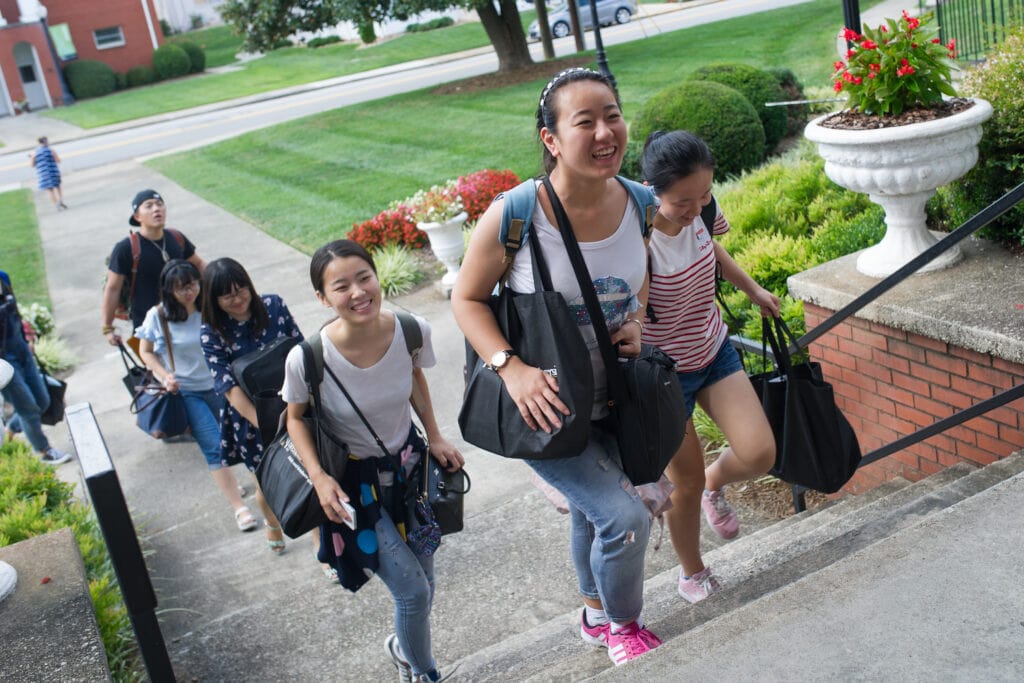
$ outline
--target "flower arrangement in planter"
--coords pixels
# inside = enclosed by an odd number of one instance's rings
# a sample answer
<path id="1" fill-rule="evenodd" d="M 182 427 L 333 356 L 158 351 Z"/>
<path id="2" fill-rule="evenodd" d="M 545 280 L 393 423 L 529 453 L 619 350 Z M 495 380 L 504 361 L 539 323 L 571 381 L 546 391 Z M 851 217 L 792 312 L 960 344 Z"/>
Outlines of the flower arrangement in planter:
<path id="1" fill-rule="evenodd" d="M 456 181 L 449 181 L 443 185 L 436 185 L 426 190 L 420 190 L 404 203 L 411 207 L 410 216 L 417 224 L 440 223 L 446 223 L 465 213 L 463 201 L 456 188 Z"/>
<path id="2" fill-rule="evenodd" d="M 992 115 L 992 105 L 981 99 L 956 99 L 952 81 L 956 44 L 954 39 L 943 45 L 930 25 L 932 14 L 914 18 L 905 9 L 898 20 L 888 19 L 876 29 L 865 27 L 863 35 L 845 28 L 842 37 L 856 44 L 846 52 L 846 59 L 834 62 L 833 89 L 847 95 L 848 110 L 814 119 L 806 127 L 805 136 L 817 144 L 829 179 L 848 189 L 866 194 L 885 209 L 887 230 L 881 241 L 858 255 L 857 270 L 877 278 L 891 274 L 937 241 L 926 227 L 925 205 L 937 188 L 961 177 L 977 162 L 982 123 Z M 961 252 L 953 247 L 921 268 L 920 272 L 948 267 L 960 260 Z"/>
<path id="3" fill-rule="evenodd" d="M 855 44 L 847 52 L 845 61 L 835 61 L 833 90 L 847 96 L 846 107 L 859 113 L 895 116 L 915 108 L 931 109 L 942 104 L 943 96 L 956 97 L 952 83 L 952 70 L 955 69 L 956 46 L 954 38 L 942 46 L 936 27 L 929 26 L 932 16 L 914 17 L 904 10 L 899 20 L 888 19 L 875 30 L 865 26 L 863 35 L 848 28 L 843 30 L 843 39 Z"/>

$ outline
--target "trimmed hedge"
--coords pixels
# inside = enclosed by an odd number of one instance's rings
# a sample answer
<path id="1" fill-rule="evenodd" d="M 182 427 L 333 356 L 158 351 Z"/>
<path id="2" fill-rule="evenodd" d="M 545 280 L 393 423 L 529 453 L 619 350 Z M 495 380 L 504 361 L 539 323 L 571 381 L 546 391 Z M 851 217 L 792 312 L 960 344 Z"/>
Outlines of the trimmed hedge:
<path id="1" fill-rule="evenodd" d="M 193 42 L 189 41 L 183 41 L 175 43 L 185 51 L 190 61 L 190 69 L 189 73 L 200 73 L 205 70 L 206 60 L 205 52 L 200 46 Z"/>
<path id="2" fill-rule="evenodd" d="M 187 52 L 177 44 L 167 43 L 153 51 L 153 67 L 159 80 L 163 80 L 180 77 L 186 75 L 190 72 L 192 64 Z"/>
<path id="3" fill-rule="evenodd" d="M 774 76 L 787 97 L 787 101 L 798 101 L 806 98 L 803 87 L 797 77 L 790 69 L 783 67 L 774 67 L 765 69 Z M 810 116 L 811 110 L 808 104 L 782 106 L 787 115 L 787 135 L 801 134 Z"/>
<path id="4" fill-rule="evenodd" d="M 758 165 L 764 159 L 765 139 L 764 129 L 754 108 L 744 96 L 734 89 L 718 83 L 696 80 L 687 80 L 671 86 L 651 98 L 635 118 L 630 129 L 631 139 L 643 142 L 651 131 L 685 129 L 701 137 L 710 146 L 716 162 L 716 179 L 739 174 Z"/>
<path id="5" fill-rule="evenodd" d="M 329 35 L 329 36 L 313 38 L 306 43 L 308 48 L 316 48 L 332 44 L 339 43 L 342 41 L 341 37 L 337 35 Z"/>
<path id="6" fill-rule="evenodd" d="M 746 64 L 738 63 L 718 63 L 707 65 L 698 69 L 691 74 L 691 79 L 716 82 L 733 88 L 741 93 L 753 106 L 764 128 L 766 153 L 772 152 L 787 132 L 787 114 L 783 107 L 765 107 L 765 102 L 776 102 L 788 99 L 785 92 L 771 73 Z"/>
<path id="7" fill-rule="evenodd" d="M 116 77 L 114 71 L 107 65 L 101 62 L 92 60 L 77 60 L 67 64 L 64 68 L 64 75 L 73 96 L 79 100 L 106 95 L 116 90 Z"/>
<path id="8" fill-rule="evenodd" d="M 423 23 L 412 23 L 406 26 L 406 32 L 423 32 L 446 27 L 455 24 L 454 20 L 450 17 L 446 16 L 441 16 Z"/>
<path id="9" fill-rule="evenodd" d="M 156 75 L 154 69 L 147 65 L 139 65 L 130 69 L 126 75 L 126 81 L 127 87 L 132 88 L 150 84 L 156 81 Z"/>

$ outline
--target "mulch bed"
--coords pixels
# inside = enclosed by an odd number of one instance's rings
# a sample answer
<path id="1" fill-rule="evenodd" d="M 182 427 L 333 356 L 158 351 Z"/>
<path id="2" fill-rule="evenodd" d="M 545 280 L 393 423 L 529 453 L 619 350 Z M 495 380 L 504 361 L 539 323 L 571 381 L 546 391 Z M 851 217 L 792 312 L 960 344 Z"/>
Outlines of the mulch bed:
<path id="1" fill-rule="evenodd" d="M 843 111 L 832 115 L 822 121 L 819 125 L 825 128 L 851 130 L 867 130 L 901 126 L 935 120 L 954 115 L 975 105 L 972 100 L 964 98 L 953 98 L 931 108 L 918 108 L 907 110 L 896 116 L 871 115 L 849 110 Z"/>
<path id="2" fill-rule="evenodd" d="M 552 61 L 536 63 L 519 69 L 504 71 L 500 71 L 444 84 L 433 89 L 431 93 L 437 95 L 447 95 L 480 92 L 543 79 L 549 79 L 557 73 L 565 69 L 575 67 L 594 67 L 593 57 L 572 57 Z M 537 94 L 539 99 L 539 90 Z"/>

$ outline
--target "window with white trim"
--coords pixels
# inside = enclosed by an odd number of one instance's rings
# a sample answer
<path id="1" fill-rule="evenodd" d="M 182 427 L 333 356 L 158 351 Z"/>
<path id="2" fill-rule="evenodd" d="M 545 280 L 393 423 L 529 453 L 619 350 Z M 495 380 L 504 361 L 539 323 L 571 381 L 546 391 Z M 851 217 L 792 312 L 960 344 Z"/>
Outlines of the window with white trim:
<path id="1" fill-rule="evenodd" d="M 123 31 L 120 26 L 116 26 L 98 29 L 93 30 L 94 41 L 97 49 L 108 49 L 125 45 L 125 41 Z"/>

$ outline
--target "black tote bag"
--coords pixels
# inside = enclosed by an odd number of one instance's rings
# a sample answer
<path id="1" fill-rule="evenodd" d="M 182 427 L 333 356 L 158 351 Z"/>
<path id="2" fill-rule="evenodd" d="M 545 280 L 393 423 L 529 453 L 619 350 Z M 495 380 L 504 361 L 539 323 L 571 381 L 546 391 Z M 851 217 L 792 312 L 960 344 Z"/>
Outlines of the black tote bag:
<path id="1" fill-rule="evenodd" d="M 467 341 L 467 385 L 463 404 L 458 420 L 463 437 L 469 443 L 505 457 L 525 459 L 551 459 L 578 455 L 585 448 L 590 432 L 590 418 L 594 400 L 593 379 L 589 351 L 563 296 L 553 290 L 534 229 L 529 231 L 535 288 L 535 293 L 516 294 L 505 285 L 491 303 L 498 325 L 510 346 L 525 363 L 551 373 L 558 379 L 558 397 L 570 410 L 570 414 L 561 416 L 561 426 L 549 433 L 528 426 L 497 373 L 487 367 Z"/>
<path id="2" fill-rule="evenodd" d="M 48 372 L 40 367 L 40 371 L 45 382 L 50 400 L 48 407 L 40 416 L 41 424 L 52 425 L 56 425 L 64 419 L 65 403 L 65 396 L 67 387 L 67 383 L 50 375 Z"/>
<path id="3" fill-rule="evenodd" d="M 836 404 L 832 386 L 823 379 L 820 364 L 807 361 L 794 363 L 788 349 L 789 342 L 796 340 L 780 317 L 773 322 L 763 319 L 763 338 L 771 345 L 777 364 L 777 370 L 753 375 L 750 379 L 761 401 L 775 438 L 776 446 L 776 461 L 770 473 L 783 481 L 826 493 L 834 493 L 847 483 L 856 471 L 861 459 L 861 452 L 855 432 Z"/>

